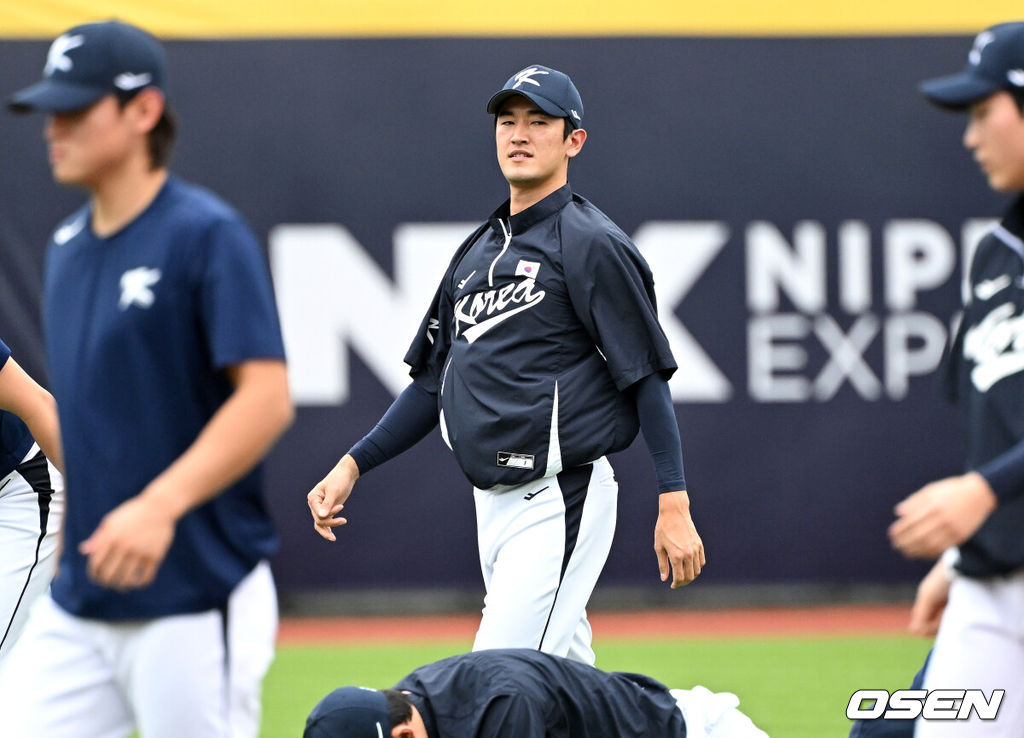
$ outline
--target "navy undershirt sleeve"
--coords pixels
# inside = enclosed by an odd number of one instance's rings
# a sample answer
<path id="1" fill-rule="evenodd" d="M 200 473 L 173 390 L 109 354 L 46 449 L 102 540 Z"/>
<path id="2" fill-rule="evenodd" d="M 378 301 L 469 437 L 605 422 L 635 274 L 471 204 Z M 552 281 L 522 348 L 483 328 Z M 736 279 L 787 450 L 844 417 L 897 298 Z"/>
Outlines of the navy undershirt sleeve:
<path id="1" fill-rule="evenodd" d="M 654 465 L 658 493 L 686 490 L 680 436 L 667 381 L 659 372 L 647 376 L 635 383 L 633 387 L 640 426 Z"/>
<path id="2" fill-rule="evenodd" d="M 428 391 L 416 382 L 412 382 L 397 398 L 373 429 L 347 452 L 353 457 L 361 475 L 407 450 L 428 434 L 438 423 L 437 395 Z"/>
<path id="3" fill-rule="evenodd" d="M 995 494 L 1000 505 L 1004 504 L 1024 494 L 1024 441 L 1021 441 L 994 459 L 980 466 L 977 471 L 986 479 Z"/>

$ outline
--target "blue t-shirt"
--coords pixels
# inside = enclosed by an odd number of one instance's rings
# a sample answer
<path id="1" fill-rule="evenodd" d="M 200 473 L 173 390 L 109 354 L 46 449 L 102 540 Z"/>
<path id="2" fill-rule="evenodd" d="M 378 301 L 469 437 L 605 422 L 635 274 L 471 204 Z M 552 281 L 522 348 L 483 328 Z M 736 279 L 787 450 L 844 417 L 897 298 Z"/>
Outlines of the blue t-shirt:
<path id="1" fill-rule="evenodd" d="M 186 514 L 177 524 L 174 540 L 153 584 L 145 589 L 123 593 L 100 587 L 87 578 L 79 544 L 95 530 L 105 514 L 138 493 L 186 450 L 234 389 L 224 369 L 254 358 L 284 359 L 283 346 L 268 269 L 261 247 L 240 216 L 213 193 L 170 177 L 149 207 L 117 233 L 100 239 L 91 232 L 88 205 L 71 216 L 55 231 L 48 248 L 44 287 L 44 328 L 51 383 L 60 414 L 69 492 L 62 561 L 52 589 L 54 599 L 65 609 L 79 616 L 117 620 L 201 611 L 223 606 L 232 588 L 261 560 L 276 550 L 277 541 L 262 494 L 259 467 L 206 504 Z"/>
<path id="2" fill-rule="evenodd" d="M 406 358 L 415 382 L 439 395 L 441 431 L 467 477 L 478 488 L 520 484 L 589 462 L 628 446 L 638 433 L 635 400 L 624 390 L 653 373 L 668 379 L 677 367 L 658 319 L 651 270 L 628 237 L 601 211 L 565 186 L 527 209 L 510 217 L 507 203 L 469 237 L 455 254 Z"/>
<path id="3" fill-rule="evenodd" d="M 0 409 L 0 479 L 5 477 L 17 468 L 32 446 L 33 440 L 27 427 L 22 420 L 12 413 Z M 0 339 L 0 371 L 5 366 L 11 355 L 10 349 Z"/>

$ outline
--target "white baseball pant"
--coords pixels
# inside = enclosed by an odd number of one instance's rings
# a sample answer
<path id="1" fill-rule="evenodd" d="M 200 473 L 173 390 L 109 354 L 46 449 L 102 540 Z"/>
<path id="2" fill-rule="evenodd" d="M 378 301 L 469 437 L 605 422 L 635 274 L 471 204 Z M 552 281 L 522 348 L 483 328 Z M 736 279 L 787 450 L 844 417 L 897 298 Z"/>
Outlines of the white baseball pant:
<path id="1" fill-rule="evenodd" d="M 927 690 L 944 689 L 981 689 L 989 700 L 993 689 L 1006 690 L 995 721 L 981 720 L 972 709 L 970 720 L 918 720 L 915 725 L 915 738 L 938 738 L 969 735 L 973 738 L 1019 738 L 1024 735 L 1024 600 L 1024 570 L 1008 576 L 978 579 L 955 574 L 932 654 L 924 677 L 923 688 Z"/>
<path id="2" fill-rule="evenodd" d="M 474 642 L 473 651 L 496 648 L 532 648 L 593 665 L 592 633 L 585 609 L 609 554 L 616 521 L 617 484 L 610 463 L 603 457 L 593 463 L 500 491 L 475 489 L 479 552 L 486 593 L 481 622 Z"/>
<path id="3" fill-rule="evenodd" d="M 4 738 L 124 738 L 137 729 L 146 738 L 257 738 L 259 732 L 261 683 L 273 657 L 277 625 L 276 592 L 268 563 L 262 562 L 236 586 L 225 609 L 139 621 L 101 621 L 76 617 L 63 610 L 47 595 L 36 600 L 29 623 L 0 675 L 0 711 Z"/>
<path id="4" fill-rule="evenodd" d="M 4 661 L 25 625 L 30 607 L 34 600 L 47 589 L 56 569 L 60 533 L 64 510 L 64 488 L 62 476 L 34 443 L 31 449 L 17 469 L 0 480 L 0 665 Z"/>

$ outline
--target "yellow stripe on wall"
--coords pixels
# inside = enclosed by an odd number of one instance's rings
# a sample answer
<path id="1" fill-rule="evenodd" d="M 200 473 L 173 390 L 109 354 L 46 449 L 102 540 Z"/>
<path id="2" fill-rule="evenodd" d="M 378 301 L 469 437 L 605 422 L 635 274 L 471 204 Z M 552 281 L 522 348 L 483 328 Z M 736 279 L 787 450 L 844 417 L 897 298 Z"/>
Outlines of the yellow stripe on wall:
<path id="1" fill-rule="evenodd" d="M 749 0 L 647 0 L 545 0 L 541 2 L 497 2 L 493 0 L 95 0 L 0 0 L 0 38 L 50 38 L 72 25 L 87 21 L 115 17 L 133 22 L 167 38 L 256 37 L 345 37 L 460 36 L 464 37 L 605 36 L 673 36 L 682 35 L 749 36 L 970 34 L 1002 20 L 1024 19 L 1024 3 L 1019 0 L 932 0 L 859 0 L 781 0 L 777 2 Z"/>

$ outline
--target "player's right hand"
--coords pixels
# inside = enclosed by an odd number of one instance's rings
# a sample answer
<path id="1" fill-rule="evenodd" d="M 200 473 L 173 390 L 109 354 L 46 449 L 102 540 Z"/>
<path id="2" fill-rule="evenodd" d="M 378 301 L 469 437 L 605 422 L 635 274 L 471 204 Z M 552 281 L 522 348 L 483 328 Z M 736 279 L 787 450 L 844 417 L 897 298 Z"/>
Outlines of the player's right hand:
<path id="1" fill-rule="evenodd" d="M 314 520 L 314 529 L 325 539 L 335 542 L 336 538 L 332 528 L 346 524 L 348 519 L 336 516 L 343 508 L 359 475 L 358 468 L 351 456 L 346 453 L 327 476 L 316 485 L 307 495 L 307 502 Z"/>
<path id="2" fill-rule="evenodd" d="M 915 635 L 926 637 L 933 637 L 937 634 L 940 621 L 948 600 L 951 583 L 946 563 L 940 559 L 919 584 L 914 604 L 912 608 L 909 629 Z"/>

